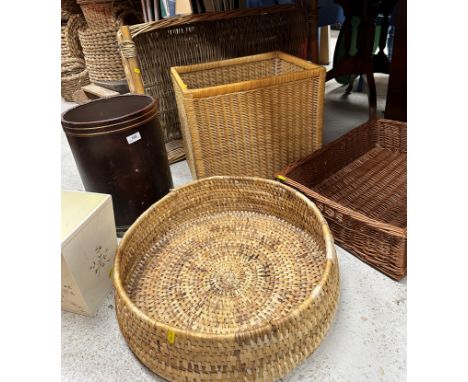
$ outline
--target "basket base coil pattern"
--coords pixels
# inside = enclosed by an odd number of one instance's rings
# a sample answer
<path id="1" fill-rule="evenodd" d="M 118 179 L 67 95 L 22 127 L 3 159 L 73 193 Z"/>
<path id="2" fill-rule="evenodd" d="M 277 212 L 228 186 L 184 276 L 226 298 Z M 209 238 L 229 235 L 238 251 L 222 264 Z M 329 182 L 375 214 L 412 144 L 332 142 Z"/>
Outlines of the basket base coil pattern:
<path id="1" fill-rule="evenodd" d="M 171 381 L 274 381 L 289 372 L 315 350 L 325 336 L 335 312 L 339 293 L 338 265 L 332 239 L 325 221 L 313 204 L 297 192 L 276 182 L 251 178 L 214 177 L 202 180 L 176 190 L 149 209 L 130 229 L 124 238 L 115 262 L 116 310 L 121 330 L 131 349 L 144 364 L 159 375 Z"/>

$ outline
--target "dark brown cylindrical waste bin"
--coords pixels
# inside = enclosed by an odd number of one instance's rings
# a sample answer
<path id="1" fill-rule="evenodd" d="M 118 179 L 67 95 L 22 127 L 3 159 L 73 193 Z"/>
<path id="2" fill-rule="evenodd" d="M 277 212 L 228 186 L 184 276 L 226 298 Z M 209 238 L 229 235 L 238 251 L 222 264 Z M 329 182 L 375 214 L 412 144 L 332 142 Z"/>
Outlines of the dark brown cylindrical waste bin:
<path id="1" fill-rule="evenodd" d="M 112 194 L 117 231 L 121 235 L 135 221 L 137 217 L 155 202 L 167 194 L 173 186 L 162 131 L 156 118 L 157 104 L 152 97 L 145 95 L 124 95 L 90 102 L 71 109 L 62 114 L 62 124 L 86 191 Z"/>

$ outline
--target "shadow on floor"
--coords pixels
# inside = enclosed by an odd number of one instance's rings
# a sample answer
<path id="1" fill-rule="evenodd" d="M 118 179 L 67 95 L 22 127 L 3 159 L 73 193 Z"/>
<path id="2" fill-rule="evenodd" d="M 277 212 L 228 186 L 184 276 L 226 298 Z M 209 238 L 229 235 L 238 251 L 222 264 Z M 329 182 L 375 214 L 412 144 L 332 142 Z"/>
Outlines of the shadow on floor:
<path id="1" fill-rule="evenodd" d="M 333 79 L 326 83 L 325 95 L 323 139 L 324 145 L 338 138 L 352 129 L 367 121 L 369 117 L 368 111 L 367 85 L 365 80 L 363 92 L 358 92 L 355 90 L 350 94 L 346 96 L 345 91 L 347 86 L 339 84 Z M 385 108 L 385 104 L 388 82 L 388 75 L 380 74 L 376 74 L 375 78 L 377 94 L 377 103 L 378 117 L 383 117 L 383 112 Z M 357 89 L 357 79 L 354 85 L 354 89 Z"/>

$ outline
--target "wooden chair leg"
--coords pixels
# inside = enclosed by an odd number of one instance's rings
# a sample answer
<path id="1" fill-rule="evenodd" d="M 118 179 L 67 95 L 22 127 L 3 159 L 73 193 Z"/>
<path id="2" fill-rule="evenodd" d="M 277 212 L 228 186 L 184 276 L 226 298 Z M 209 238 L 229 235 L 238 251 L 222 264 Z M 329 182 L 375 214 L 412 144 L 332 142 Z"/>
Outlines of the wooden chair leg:
<path id="1" fill-rule="evenodd" d="M 325 82 L 327 82 L 332 79 L 336 77 L 336 70 L 332 68 L 333 69 L 329 70 L 326 74 L 326 78 Z"/>
<path id="2" fill-rule="evenodd" d="M 345 91 L 345 95 L 350 95 L 353 90 L 355 80 L 357 76 L 353 74 L 353 75 L 350 76 L 350 80 L 347 89 Z"/>
<path id="3" fill-rule="evenodd" d="M 362 75 L 359 75 L 358 83 L 357 87 L 357 91 L 359 92 L 363 92 L 364 84 L 364 80 Z"/>
<path id="4" fill-rule="evenodd" d="M 369 119 L 371 119 L 376 118 L 377 114 L 377 102 L 376 87 L 375 82 L 374 75 L 372 71 L 366 73 L 366 77 L 368 86 L 368 91 L 369 113 Z"/>

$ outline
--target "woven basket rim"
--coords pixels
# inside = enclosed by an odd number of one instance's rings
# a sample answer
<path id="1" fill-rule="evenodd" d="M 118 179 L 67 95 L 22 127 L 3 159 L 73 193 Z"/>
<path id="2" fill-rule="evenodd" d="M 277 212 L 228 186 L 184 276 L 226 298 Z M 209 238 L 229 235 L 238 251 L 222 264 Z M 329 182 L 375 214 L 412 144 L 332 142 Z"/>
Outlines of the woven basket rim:
<path id="1" fill-rule="evenodd" d="M 292 321 L 309 307 L 318 297 L 322 291 L 334 266 L 338 263 L 332 234 L 327 222 L 318 208 L 312 201 L 295 189 L 278 181 L 255 177 L 225 176 L 213 176 L 206 178 L 200 179 L 178 188 L 174 189 L 168 194 L 150 207 L 134 222 L 125 234 L 119 246 L 115 257 L 113 271 L 113 282 L 115 290 L 119 295 L 127 306 L 147 324 L 165 331 L 170 331 L 178 335 L 200 338 L 204 338 L 210 340 L 243 340 L 269 333 L 272 327 Z M 326 261 L 323 273 L 318 283 L 307 298 L 303 301 L 293 310 L 287 315 L 276 321 L 267 323 L 253 329 L 247 329 L 239 332 L 226 334 L 210 334 L 198 332 L 188 329 L 181 329 L 159 321 L 150 317 L 135 305 L 126 292 L 119 274 L 120 260 L 123 254 L 123 249 L 133 236 L 133 234 L 140 222 L 146 219 L 154 209 L 167 200 L 172 198 L 182 189 L 189 187 L 195 187 L 199 184 L 213 181 L 214 180 L 221 180 L 263 182 L 286 190 L 302 200 L 309 208 L 317 219 L 321 224 L 323 237 L 325 244 Z"/>
<path id="2" fill-rule="evenodd" d="M 303 185 L 289 178 L 282 173 L 278 173 L 276 178 L 284 182 L 283 184 L 289 185 L 320 201 L 321 203 L 325 203 L 334 208 L 340 213 L 344 213 L 365 224 L 369 224 L 382 231 L 390 235 L 401 238 L 407 238 L 407 228 L 402 228 L 386 223 L 374 218 L 366 216 L 360 212 L 340 204 L 333 200 L 311 189 L 305 189 Z"/>
<path id="3" fill-rule="evenodd" d="M 111 33 L 111 32 L 117 36 L 117 32 L 116 28 L 112 27 L 101 28 L 97 29 L 90 27 L 86 25 L 86 26 L 83 27 L 79 29 L 78 33 L 82 35 L 88 36 L 92 36 Z M 116 40 L 117 42 L 117 37 Z"/>
<path id="4" fill-rule="evenodd" d="M 120 1 L 112 0 L 76 0 L 76 3 L 79 5 L 91 5 L 98 4 L 113 3 L 117 3 Z"/>
<path id="5" fill-rule="evenodd" d="M 85 65 L 85 63 L 83 59 L 74 57 L 72 58 L 63 59 L 61 63 L 62 67 L 64 64 L 71 63 L 75 63 L 82 67 L 81 71 L 77 73 L 69 75 L 63 75 L 65 76 L 62 75 L 68 71 L 62 69 L 61 75 L 61 82 L 64 83 L 75 81 L 75 80 L 84 78 L 88 75 L 88 71 Z"/>
<path id="6" fill-rule="evenodd" d="M 215 21 L 233 19 L 231 18 L 245 17 L 266 14 L 288 12 L 299 12 L 304 10 L 299 3 L 293 3 L 291 4 L 279 4 L 268 7 L 240 8 L 226 11 L 210 12 L 196 14 L 180 15 L 165 19 L 137 24 L 129 26 L 129 30 L 132 38 L 133 38 L 142 33 L 150 32 L 155 30 L 181 26 L 194 24 L 194 23 Z"/>
<path id="7" fill-rule="evenodd" d="M 324 77 L 326 74 L 326 69 L 321 66 L 280 51 L 273 51 L 271 52 L 263 53 L 241 57 L 191 65 L 171 67 L 170 72 L 176 82 L 184 95 L 188 95 L 194 98 L 201 98 L 227 94 L 234 92 L 246 91 L 278 85 L 287 82 L 297 81 L 305 79 L 316 73 L 321 73 Z M 185 84 L 180 75 L 181 74 L 220 68 L 223 67 L 241 65 L 247 63 L 251 63 L 265 61 L 273 58 L 277 58 L 300 67 L 303 69 L 302 71 L 282 74 L 275 76 L 262 78 L 254 80 L 248 80 L 201 88 L 191 89 Z"/>
<path id="8" fill-rule="evenodd" d="M 74 81 L 78 80 L 85 79 L 88 75 L 87 69 L 85 69 L 81 72 L 70 76 L 62 77 L 61 80 L 62 84 L 67 84 Z"/>
<path id="9" fill-rule="evenodd" d="M 352 217 L 352 218 L 365 224 L 369 224 L 378 229 L 390 235 L 401 238 L 407 238 L 407 228 L 402 228 L 365 215 L 365 214 L 341 204 L 326 196 L 306 187 L 287 176 L 292 169 L 319 156 L 328 146 L 333 144 L 337 141 L 344 141 L 348 136 L 352 135 L 353 131 L 351 131 L 331 142 L 329 144 L 307 156 L 289 165 L 275 175 L 275 178 L 296 189 L 332 207 L 338 211 Z M 365 123 L 391 123 L 402 127 L 406 126 L 407 123 L 383 118 L 375 118 Z"/>

